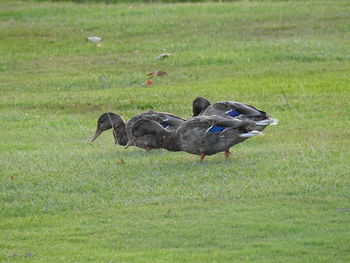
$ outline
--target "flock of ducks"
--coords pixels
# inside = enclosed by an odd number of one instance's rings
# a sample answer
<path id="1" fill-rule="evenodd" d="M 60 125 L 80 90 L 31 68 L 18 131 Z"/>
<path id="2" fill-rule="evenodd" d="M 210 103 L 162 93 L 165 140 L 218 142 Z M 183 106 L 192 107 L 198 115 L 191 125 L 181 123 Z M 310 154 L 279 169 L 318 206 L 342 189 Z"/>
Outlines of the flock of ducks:
<path id="1" fill-rule="evenodd" d="M 192 103 L 193 117 L 187 120 L 177 116 L 167 113 L 154 111 L 150 110 L 139 114 L 133 117 L 127 122 L 120 116 L 114 113 L 110 112 L 105 113 L 100 116 L 97 123 L 97 129 L 91 140 L 92 142 L 103 132 L 112 128 L 115 143 L 126 147 L 133 146 L 139 147 L 147 150 L 163 148 L 170 151 L 183 151 L 200 156 L 200 162 L 204 159 L 206 155 L 212 155 L 223 151 L 227 159 L 231 154 L 230 147 L 242 142 L 251 137 L 264 134 L 261 132 L 267 125 L 276 125 L 278 121 L 265 112 L 260 110 L 253 106 L 238 102 L 228 101 L 217 102 L 212 104 L 206 98 L 198 97 Z"/>

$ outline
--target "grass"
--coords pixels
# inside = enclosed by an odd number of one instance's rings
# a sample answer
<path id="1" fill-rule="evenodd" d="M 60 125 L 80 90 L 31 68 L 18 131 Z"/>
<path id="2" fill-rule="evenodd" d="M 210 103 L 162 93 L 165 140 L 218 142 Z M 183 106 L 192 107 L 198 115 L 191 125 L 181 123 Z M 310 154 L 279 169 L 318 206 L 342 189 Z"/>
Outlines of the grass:
<path id="1" fill-rule="evenodd" d="M 349 141 L 348 137 L 350 74 L 349 1 L 248 1 L 229 3 L 180 4 L 123 4 L 117 5 L 6 1 L 0 1 L 0 8 L 0 177 L 0 262 L 308 262 L 346 262 L 350 261 L 349 244 Z M 281 121 L 278 126 L 266 128 L 265 136 L 254 138 L 232 148 L 233 156 L 229 162 L 220 154 L 208 157 L 200 164 L 197 156 L 160 150 L 148 153 L 136 148 L 126 150 L 114 144 L 111 132 L 105 132 L 93 145 L 87 142 L 95 130 L 97 118 L 104 112 L 113 111 L 127 118 L 147 109 L 166 111 L 190 118 L 192 100 L 199 95 L 214 100 L 234 100 L 249 103 L 268 112 Z M 153 86 L 143 86 L 147 73 L 158 69 L 168 71 L 168 77 L 156 79 Z M 86 42 L 84 38 L 94 34 L 105 38 L 100 46 Z M 164 51 L 172 54 L 169 58 L 161 61 L 154 58 Z"/>

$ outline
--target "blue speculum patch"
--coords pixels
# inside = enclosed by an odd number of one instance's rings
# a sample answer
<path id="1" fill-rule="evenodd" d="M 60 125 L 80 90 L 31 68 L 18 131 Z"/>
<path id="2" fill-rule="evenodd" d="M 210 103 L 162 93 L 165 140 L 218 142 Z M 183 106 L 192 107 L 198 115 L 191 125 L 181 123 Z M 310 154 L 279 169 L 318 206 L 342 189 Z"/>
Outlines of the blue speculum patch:
<path id="1" fill-rule="evenodd" d="M 219 133 L 223 131 L 224 129 L 225 131 L 225 127 L 224 127 L 213 125 L 209 130 L 208 128 L 208 132 L 215 133 Z"/>
<path id="2" fill-rule="evenodd" d="M 165 123 L 160 123 L 161 126 L 166 129 L 167 127 L 168 129 L 169 125 Z"/>
<path id="3" fill-rule="evenodd" d="M 241 113 L 235 110 L 230 110 L 225 113 L 232 117 L 235 117 L 241 114 Z"/>

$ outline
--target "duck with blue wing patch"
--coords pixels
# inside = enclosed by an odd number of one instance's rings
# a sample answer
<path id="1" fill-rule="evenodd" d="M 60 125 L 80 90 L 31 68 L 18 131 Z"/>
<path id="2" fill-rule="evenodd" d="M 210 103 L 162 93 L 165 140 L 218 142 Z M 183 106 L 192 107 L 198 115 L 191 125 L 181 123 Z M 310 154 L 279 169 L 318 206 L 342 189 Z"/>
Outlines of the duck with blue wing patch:
<path id="1" fill-rule="evenodd" d="M 268 125 L 274 125 L 278 123 L 278 121 L 265 112 L 258 109 L 254 106 L 238 102 L 230 101 L 222 101 L 212 104 L 205 98 L 201 97 L 197 97 L 193 102 L 192 106 L 193 110 L 193 116 L 210 116 L 217 115 L 219 116 L 236 118 L 242 120 L 248 120 L 257 122 L 262 121 L 255 126 L 255 129 L 261 131 Z"/>
<path id="2" fill-rule="evenodd" d="M 256 125 L 255 122 L 218 116 L 199 116 L 188 120 L 179 126 L 176 130 L 170 131 L 166 130 L 158 123 L 154 121 L 145 119 L 137 121 L 131 130 L 133 137 L 138 138 L 148 135 L 150 136 L 154 136 L 159 147 L 172 151 L 183 151 L 200 156 L 200 160 L 203 160 L 206 155 L 212 155 L 221 152 L 225 152 L 225 158 L 230 156 L 229 148 L 236 144 L 243 142 L 247 138 L 262 134 L 262 133 L 253 129 Z"/>

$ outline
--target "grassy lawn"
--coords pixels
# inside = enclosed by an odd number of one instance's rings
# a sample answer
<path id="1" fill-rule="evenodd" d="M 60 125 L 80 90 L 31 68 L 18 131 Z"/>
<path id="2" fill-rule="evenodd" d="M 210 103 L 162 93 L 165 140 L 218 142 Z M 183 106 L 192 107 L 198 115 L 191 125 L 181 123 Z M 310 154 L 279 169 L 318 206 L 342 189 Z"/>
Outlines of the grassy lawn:
<path id="1" fill-rule="evenodd" d="M 350 182 L 349 178 L 350 22 L 350 1 L 246 1 L 230 3 L 182 4 L 87 4 L 7 1 L 0 3 L 0 262 L 150 262 L 350 262 Z M 191 117 L 191 102 L 197 96 L 204 96 L 212 101 L 231 100 L 252 104 L 280 120 L 279 125 L 267 128 L 264 136 L 253 138 L 232 148 L 232 160 L 225 160 L 222 154 L 207 157 L 203 163 L 198 162 L 198 156 L 157 150 L 148 153 L 138 148 L 125 148 L 115 145 L 111 131 L 104 133 L 93 145 L 88 141 L 95 130 L 97 118 L 106 111 L 118 113 L 126 119 L 148 109 L 171 112 L 186 118 Z M 150 71 L 165 70 L 169 76 L 154 79 L 154 85 L 143 85 Z M 100 36 L 104 39 L 99 46 L 84 40 L 88 36 Z M 156 60 L 157 56 L 164 52 L 172 53 L 168 59 Z"/>

